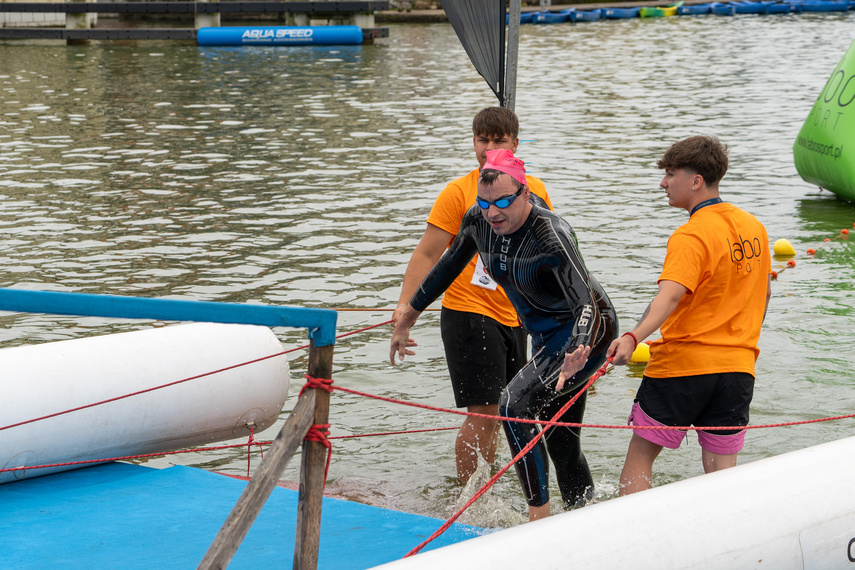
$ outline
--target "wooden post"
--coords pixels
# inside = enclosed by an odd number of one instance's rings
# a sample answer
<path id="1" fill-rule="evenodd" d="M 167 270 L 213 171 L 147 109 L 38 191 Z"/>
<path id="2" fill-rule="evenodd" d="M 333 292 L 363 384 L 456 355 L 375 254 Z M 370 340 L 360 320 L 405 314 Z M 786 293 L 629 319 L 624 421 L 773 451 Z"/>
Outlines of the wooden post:
<path id="1" fill-rule="evenodd" d="M 510 0 L 509 13 L 507 45 L 506 66 L 503 106 L 511 110 L 515 109 L 515 93 L 518 62 L 519 40 L 520 21 L 521 13 L 521 0 Z"/>
<path id="2" fill-rule="evenodd" d="M 263 460 L 221 528 L 198 567 L 202 569 L 223 569 L 227 567 L 249 529 L 271 493 L 288 462 L 303 441 L 313 422 L 318 390 L 309 390 L 299 400 L 280 431 Z"/>
<path id="3" fill-rule="evenodd" d="M 319 546 L 321 515 L 327 450 L 320 442 L 307 441 L 303 443 L 296 536 L 293 567 L 296 570 L 312 570 L 317 569 Z M 319 379 L 329 379 L 332 375 L 332 358 L 334 345 L 315 347 L 313 341 L 310 347 L 308 372 L 309 376 Z M 309 392 L 317 392 L 314 419 L 314 425 L 328 424 L 329 419 L 330 393 L 320 389 L 310 389 Z"/>

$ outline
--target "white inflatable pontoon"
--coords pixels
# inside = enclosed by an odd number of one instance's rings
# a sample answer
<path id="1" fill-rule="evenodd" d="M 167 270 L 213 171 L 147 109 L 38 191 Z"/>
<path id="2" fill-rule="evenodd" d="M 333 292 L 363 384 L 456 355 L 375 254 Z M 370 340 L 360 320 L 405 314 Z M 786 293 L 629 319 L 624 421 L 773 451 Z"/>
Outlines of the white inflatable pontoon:
<path id="1" fill-rule="evenodd" d="M 258 432 L 274 424 L 287 398 L 290 376 L 288 361 L 276 336 L 268 327 L 230 324 L 196 323 L 110 335 L 2 349 L 0 355 L 0 428 L 26 422 L 0 431 L 0 468 L 4 469 L 162 452 L 249 436 L 249 424 Z M 0 473 L 0 483 L 80 467 L 75 465 Z M 168 387 L 33 422 L 37 418 L 198 376 L 200 377 Z M 264 358 L 243 367 L 238 365 Z"/>
<path id="2" fill-rule="evenodd" d="M 522 569 L 637 569 L 793 569 L 822 570 L 855 569 L 855 436 L 640 492 L 423 553 L 378 567 L 385 570 Z"/>

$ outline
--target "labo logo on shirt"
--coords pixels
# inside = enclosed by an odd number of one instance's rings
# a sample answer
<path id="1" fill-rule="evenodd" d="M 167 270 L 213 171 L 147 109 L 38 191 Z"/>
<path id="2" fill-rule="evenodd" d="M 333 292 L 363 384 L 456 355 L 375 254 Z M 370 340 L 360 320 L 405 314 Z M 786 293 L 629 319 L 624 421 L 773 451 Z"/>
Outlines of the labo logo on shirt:
<path id="1" fill-rule="evenodd" d="M 727 237 L 728 248 L 730 252 L 730 257 L 737 274 L 744 272 L 749 273 L 752 271 L 751 260 L 761 257 L 762 252 L 762 244 L 759 238 L 755 237 L 751 239 L 744 239 L 740 233 L 736 242 L 732 242 Z"/>

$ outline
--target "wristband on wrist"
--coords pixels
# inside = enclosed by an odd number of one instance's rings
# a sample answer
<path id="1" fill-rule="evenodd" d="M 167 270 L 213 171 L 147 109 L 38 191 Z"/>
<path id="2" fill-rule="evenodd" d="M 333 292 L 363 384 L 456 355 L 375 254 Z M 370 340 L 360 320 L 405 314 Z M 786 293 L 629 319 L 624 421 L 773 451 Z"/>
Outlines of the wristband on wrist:
<path id="1" fill-rule="evenodd" d="M 638 340 L 634 333 L 630 332 L 626 332 L 620 337 L 622 338 L 626 336 L 630 336 L 634 342 L 633 352 L 638 345 Z"/>

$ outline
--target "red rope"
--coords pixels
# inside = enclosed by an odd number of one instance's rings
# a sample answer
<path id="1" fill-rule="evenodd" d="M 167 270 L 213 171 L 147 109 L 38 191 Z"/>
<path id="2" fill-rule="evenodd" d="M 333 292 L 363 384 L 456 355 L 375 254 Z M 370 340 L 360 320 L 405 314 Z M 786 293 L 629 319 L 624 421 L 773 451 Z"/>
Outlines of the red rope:
<path id="1" fill-rule="evenodd" d="M 534 423 L 556 427 L 568 426 L 572 427 L 614 429 L 710 430 L 737 429 L 751 429 L 792 426 L 837 420 L 855 418 L 855 414 L 845 415 L 783 423 L 748 426 L 720 427 L 674 426 L 644 426 L 589 424 L 580 424 L 564 422 L 547 422 L 538 420 Z M 246 446 L 258 445 L 262 452 L 263 458 L 263 445 L 272 445 L 272 440 L 256 440 L 252 442 L 220 446 L 168 451 L 157 453 L 124 456 L 63 463 L 47 464 L 0 469 L 0 473 L 83 464 L 101 463 L 114 461 L 158 457 L 177 454 L 223 450 Z M 459 426 L 450 427 L 361 434 L 356 434 L 344 436 L 329 436 L 329 440 L 391 435 L 431 432 L 436 431 L 458 430 Z M 480 416 L 500 420 L 504 417 L 465 413 L 467 415 Z M 456 411 L 437 408 L 436 410 L 456 413 Z M 506 421 L 514 419 L 508 417 Z"/>
<path id="2" fill-rule="evenodd" d="M 606 429 L 676 430 L 689 431 L 702 431 L 756 429 L 791 426 L 823 422 L 844 419 L 855 418 L 855 414 L 843 415 L 807 420 L 769 424 L 738 426 L 645 426 L 594 424 L 590 424 L 571 422 L 553 422 L 535 419 L 525 419 L 492 415 L 438 407 L 390 398 L 359 391 L 337 385 L 332 389 L 389 403 L 394 403 L 417 408 L 457 415 L 512 422 L 545 426 Z M 414 433 L 407 431 L 401 432 L 402 433 Z"/>
<path id="3" fill-rule="evenodd" d="M 329 432 L 330 424 L 314 424 L 310 428 L 305 437 L 305 441 L 316 442 L 321 444 L 327 448 L 327 457 L 325 469 L 324 485 L 326 485 L 331 460 L 332 450 L 332 445 L 329 440 L 330 430 Z M 302 388 L 299 395 L 302 396 L 303 392 L 308 389 L 320 389 L 332 394 L 333 388 L 333 379 L 319 379 L 306 374 L 307 383 Z"/>
<path id="4" fill-rule="evenodd" d="M 547 430 L 559 424 L 555 420 L 563 415 L 588 389 L 598 379 L 605 374 L 612 359 L 610 357 L 602 367 L 593 374 L 583 388 L 576 395 L 563 405 L 561 409 L 555 414 L 550 422 L 546 423 L 541 431 L 506 465 L 501 469 L 460 509 L 451 517 L 435 532 L 423 542 L 406 554 L 404 558 L 417 554 L 421 549 L 443 533 L 476 501 L 512 466 L 531 450 L 545 434 Z"/>
<path id="5" fill-rule="evenodd" d="M 135 459 L 161 457 L 165 456 L 197 452 L 204 452 L 231 449 L 248 445 L 245 443 L 239 444 L 232 444 L 221 446 L 198 448 L 168 451 L 156 453 L 120 456 L 60 463 L 35 465 L 0 469 L 0 473 L 67 466 L 85 465 Z M 270 445 L 271 441 L 261 442 Z"/>
<path id="6" fill-rule="evenodd" d="M 798 421 L 769 424 L 737 426 L 644 426 L 622 425 L 584 424 L 560 423 L 556 425 L 564 426 L 609 429 L 658 430 L 704 431 L 728 430 L 759 429 L 802 425 L 844 419 L 855 418 L 855 414 L 844 415 Z"/>
<path id="7" fill-rule="evenodd" d="M 250 432 L 247 444 L 245 444 L 247 447 L 247 477 L 251 476 L 250 475 L 251 459 L 251 449 L 253 444 L 257 444 L 259 448 L 262 460 L 263 460 L 263 449 L 262 445 L 254 440 L 254 434 L 255 426 L 250 427 Z"/>
<path id="8" fill-rule="evenodd" d="M 309 347 L 311 345 L 304 345 L 304 346 L 291 349 L 219 369 L 169 383 L 89 404 L 39 417 L 0 427 L 0 431 L 27 424 L 32 423 L 101 405 L 165 388 L 219 373 L 287 354 L 294 351 Z M 335 338 L 342 338 L 391 323 L 393 321 L 389 320 L 384 322 L 373 325 L 342 334 Z"/>
<path id="9" fill-rule="evenodd" d="M 459 426 L 455 426 L 451 427 L 435 428 L 413 430 L 409 430 L 361 434 L 356 434 L 344 436 L 333 436 L 328 439 L 353 439 L 363 437 L 383 436 L 390 435 L 411 434 L 429 432 L 455 430 L 459 430 Z"/>
<path id="10" fill-rule="evenodd" d="M 776 271 L 771 271 L 771 280 L 776 281 L 779 275 L 788 269 L 796 267 L 796 262 L 792 259 L 787 262 L 786 266 Z M 832 238 L 826 238 L 822 241 L 827 242 L 838 239 L 842 241 L 848 241 L 850 231 L 847 229 L 842 229 L 839 234 Z M 806 250 L 807 256 L 812 256 L 816 254 L 816 249 L 810 248 Z M 855 228 L 855 224 L 853 224 L 853 228 Z"/>
<path id="11" fill-rule="evenodd" d="M 333 385 L 333 379 L 316 379 L 306 374 L 307 384 L 300 390 L 300 396 L 307 388 L 322 389 L 330 393 L 335 389 L 373 399 L 435 411 L 498 420 L 542 425 L 543 428 L 536 438 L 528 445 L 507 465 L 501 470 L 461 509 L 433 535 L 405 556 L 409 556 L 418 552 L 427 544 L 441 534 L 470 506 L 479 498 L 517 461 L 533 447 L 546 430 L 552 427 L 568 427 L 614 429 L 703 430 L 707 431 L 780 427 L 815 423 L 855 417 L 853 414 L 783 423 L 748 426 L 705 427 L 695 426 L 644 426 L 587 424 L 555 421 L 600 377 L 608 371 L 609 359 L 589 380 L 582 390 L 572 399 L 548 422 L 474 413 L 448 409 L 383 397 Z M 258 445 L 263 458 L 263 443 L 269 444 L 273 442 L 258 442 L 254 440 L 254 428 L 251 428 L 248 443 L 183 450 L 61 463 L 0 469 L 0 473 L 24 470 L 100 463 L 121 460 L 163 456 L 182 453 L 228 449 L 247 445 L 247 475 L 249 476 L 252 444 Z M 0 431 L 85 409 L 179 384 L 293 352 L 311 346 L 306 345 L 162 385 L 25 421 L 0 427 Z M 332 451 L 331 439 L 340 439 L 458 429 L 454 427 L 402 431 L 329 437 L 330 424 L 312 425 L 306 436 L 306 440 L 320 443 L 328 449 L 325 471 L 324 485 L 328 477 Z M 391 323 L 390 320 L 339 335 L 335 338 L 341 338 Z"/>
<path id="12" fill-rule="evenodd" d="M 28 420 L 0 427 L 0 431 L 112 402 L 201 378 L 306 348 L 311 345 L 305 345 L 260 358 L 173 382 L 94 403 Z M 842 419 L 853 418 L 855 414 L 851 414 L 811 420 L 751 426 L 700 427 L 696 426 L 641 426 L 637 427 L 616 425 L 590 424 L 563 422 L 556 425 L 563 427 L 604 428 L 611 429 L 635 429 L 708 430 L 757 429 L 771 427 L 782 427 Z M 338 386 L 334 388 L 349 393 L 374 399 L 435 411 L 440 411 L 453 414 L 499 420 L 545 425 L 542 420 L 524 420 L 441 408 L 384 397 Z M 342 338 L 391 323 L 393 321 L 389 320 L 339 335 L 335 338 Z M 388 432 L 388 434 L 401 433 L 417 433 L 412 431 Z M 312 385 L 322 389 L 328 388 Z"/>
<path id="13" fill-rule="evenodd" d="M 115 461 L 159 457 L 163 456 L 198 452 L 202 453 L 206 452 L 238 448 L 246 446 L 249 452 L 252 445 L 257 445 L 263 458 L 263 446 L 272 444 L 274 440 L 256 440 L 252 439 L 246 443 L 231 444 L 222 446 L 197 448 L 168 451 L 157 453 L 124 456 L 63 463 L 33 465 L 10 468 L 0 469 L 0 473 L 76 465 L 81 464 L 102 463 Z M 439 431 L 458 430 L 459 426 L 450 427 L 399 431 L 338 436 L 328 436 L 327 440 L 344 439 L 353 439 L 363 437 L 393 435 Z"/>
<path id="14" fill-rule="evenodd" d="M 329 433 L 330 424 L 316 424 L 311 426 L 304 439 L 307 441 L 320 443 L 328 449 L 325 470 L 324 485 L 326 485 L 331 458 L 332 450 L 332 445 L 328 438 L 330 431 Z"/>
<path id="15" fill-rule="evenodd" d="M 770 424 L 739 426 L 641 426 L 575 423 L 571 422 L 548 422 L 490 415 L 436 407 L 379 396 L 338 386 L 328 388 L 333 384 L 331 380 L 310 380 L 311 386 L 330 391 L 335 389 L 348 393 L 373 399 L 435 411 L 453 414 L 505 421 L 564 427 L 606 429 L 681 430 L 685 431 L 702 430 L 708 431 L 721 430 L 756 429 L 792 426 L 855 418 L 855 414 L 841 415 L 816 419 Z M 64 466 L 100 463 L 112 461 L 157 457 L 184 453 L 222 450 L 245 446 L 250 448 L 253 442 L 260 447 L 263 456 L 263 445 L 270 445 L 272 441 L 251 441 L 245 444 L 234 444 L 223 446 L 179 450 L 149 454 L 132 455 L 72 462 L 39 465 L 0 469 L 0 473 Z M 21 425 L 34 422 L 139 394 L 174 385 L 280 355 L 291 351 L 286 351 L 245 363 L 236 365 L 127 395 L 26 421 L 0 427 L 0 431 Z M 328 437 L 327 440 L 428 432 L 435 431 L 457 430 L 459 426 L 451 427 L 387 432 Z"/>
<path id="16" fill-rule="evenodd" d="M 383 322 L 372 325 L 346 333 L 344 333 L 335 337 L 337 339 L 345 338 L 346 337 L 375 328 L 389 324 L 393 321 L 389 320 Z M 294 352 L 298 350 L 309 348 L 312 344 L 307 344 L 298 347 L 287 350 L 286 353 Z"/>
<path id="17" fill-rule="evenodd" d="M 321 379 L 315 378 L 306 373 L 304 376 L 307 380 L 307 382 L 300 391 L 298 397 L 302 396 L 306 389 L 321 389 L 331 394 L 333 390 L 333 379 Z"/>
<path id="18" fill-rule="evenodd" d="M 362 332 L 388 324 L 392 323 L 392 319 L 386 321 L 365 327 L 346 333 L 344 333 L 336 337 L 337 339 L 342 338 L 356 334 Z"/>

